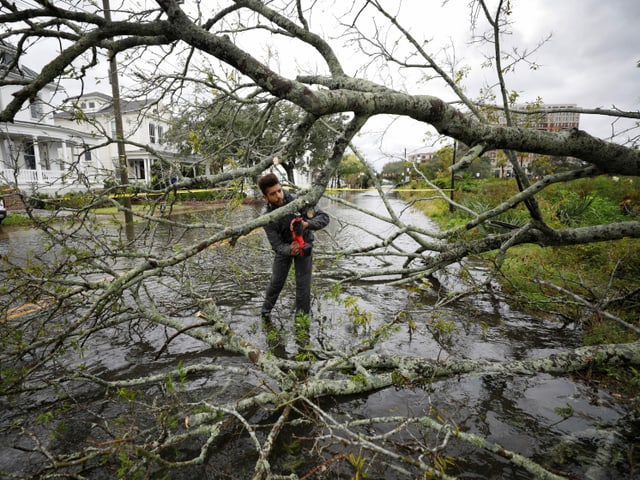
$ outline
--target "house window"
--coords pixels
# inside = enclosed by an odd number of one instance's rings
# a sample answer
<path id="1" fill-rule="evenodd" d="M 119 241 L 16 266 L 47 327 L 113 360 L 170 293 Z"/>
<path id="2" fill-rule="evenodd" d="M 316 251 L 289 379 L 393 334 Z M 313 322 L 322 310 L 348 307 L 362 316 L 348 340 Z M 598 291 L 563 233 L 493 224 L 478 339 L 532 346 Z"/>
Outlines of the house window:
<path id="1" fill-rule="evenodd" d="M 132 167 L 135 179 L 139 180 L 143 180 L 146 178 L 146 174 L 145 170 L 144 161 L 143 159 L 134 159 L 130 161 L 131 168 Z"/>
<path id="2" fill-rule="evenodd" d="M 157 129 L 158 133 L 158 143 L 162 143 L 163 141 L 164 131 L 163 126 L 159 125 L 158 125 Z"/>
<path id="3" fill-rule="evenodd" d="M 42 117 L 43 109 L 42 100 L 38 97 L 31 101 L 30 106 L 31 117 L 34 119 L 38 119 Z"/>
<path id="4" fill-rule="evenodd" d="M 90 149 L 86 148 L 84 151 L 84 160 L 87 162 L 91 162 L 92 158 L 92 152 Z"/>
<path id="5" fill-rule="evenodd" d="M 155 124 L 150 123 L 149 126 L 149 140 L 151 144 L 156 143 L 156 128 Z"/>
<path id="6" fill-rule="evenodd" d="M 24 155 L 25 165 L 28 170 L 36 170 L 36 162 L 35 149 L 33 143 L 26 143 L 25 146 Z"/>

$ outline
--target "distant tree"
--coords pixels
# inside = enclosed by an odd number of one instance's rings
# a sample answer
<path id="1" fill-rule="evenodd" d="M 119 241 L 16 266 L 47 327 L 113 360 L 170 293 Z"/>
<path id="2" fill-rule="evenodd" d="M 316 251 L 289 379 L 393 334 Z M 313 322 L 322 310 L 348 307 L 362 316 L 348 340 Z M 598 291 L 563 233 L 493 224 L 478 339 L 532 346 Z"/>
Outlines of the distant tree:
<path id="1" fill-rule="evenodd" d="M 396 184 L 400 183 L 406 180 L 407 176 L 407 170 L 409 167 L 409 163 L 405 161 L 402 160 L 398 161 L 394 161 L 386 163 L 383 167 L 381 173 L 381 177 L 386 180 L 388 180 Z"/>
<path id="2" fill-rule="evenodd" d="M 272 110 L 266 105 L 236 103 L 225 97 L 210 102 L 193 104 L 183 108 L 165 135 L 165 141 L 177 148 L 179 152 L 185 154 L 194 153 L 204 157 L 211 173 L 220 173 L 226 165 L 230 167 L 237 166 L 253 148 L 266 154 L 273 154 L 274 142 L 265 132 L 267 120 Z"/>
<path id="3" fill-rule="evenodd" d="M 529 169 L 532 176 L 539 177 L 555 173 L 566 172 L 581 166 L 581 162 L 578 160 L 560 156 L 555 156 L 551 157 L 547 156 L 541 156 L 530 162 Z"/>
<path id="4" fill-rule="evenodd" d="M 369 183 L 369 175 L 365 166 L 354 154 L 346 154 L 342 159 L 337 169 L 338 185 L 343 186 L 345 185 L 356 188 L 366 188 Z"/>
<path id="5" fill-rule="evenodd" d="M 181 153 L 195 153 L 203 156 L 210 168 L 210 173 L 220 173 L 224 168 L 251 167 L 264 158 L 278 156 L 291 136 L 292 131 L 291 126 L 303 120 L 304 111 L 290 103 L 265 101 L 241 102 L 226 96 L 219 96 L 208 102 L 194 102 L 184 107 L 165 137 L 168 142 L 176 146 Z M 293 182 L 293 168 L 308 169 L 323 165 L 330 152 L 332 134 L 330 128 L 341 128 L 340 115 L 327 118 L 326 123 L 317 123 L 313 125 L 305 142 L 294 151 L 289 151 L 286 157 L 280 159 L 282 165 L 288 173 L 289 180 Z M 308 165 L 302 160 L 311 159 Z"/>
<path id="6" fill-rule="evenodd" d="M 474 178 L 488 178 L 491 176 L 492 168 L 492 162 L 490 158 L 485 157 L 481 157 L 478 161 L 472 163 L 469 168 L 464 172 Z"/>
<path id="7" fill-rule="evenodd" d="M 450 176 L 450 169 L 453 165 L 454 160 L 453 155 L 454 146 L 450 145 L 446 145 L 438 150 L 436 153 L 436 159 L 433 165 L 433 167 L 437 176 Z M 456 152 L 457 155 L 460 152 Z"/>

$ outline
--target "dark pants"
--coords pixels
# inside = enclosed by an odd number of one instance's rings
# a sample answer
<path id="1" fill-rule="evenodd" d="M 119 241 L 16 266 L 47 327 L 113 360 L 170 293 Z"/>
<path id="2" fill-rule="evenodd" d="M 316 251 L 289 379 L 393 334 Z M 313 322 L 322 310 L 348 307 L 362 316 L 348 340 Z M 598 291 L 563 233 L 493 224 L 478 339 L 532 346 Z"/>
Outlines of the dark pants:
<path id="1" fill-rule="evenodd" d="M 312 256 L 285 256 L 276 254 L 273 263 L 271 280 L 267 288 L 265 299 L 262 306 L 261 314 L 265 315 L 271 312 L 285 284 L 292 261 L 295 263 L 296 288 L 296 313 L 300 312 L 306 314 L 310 314 L 310 308 L 311 298 L 310 294 L 312 271 Z"/>

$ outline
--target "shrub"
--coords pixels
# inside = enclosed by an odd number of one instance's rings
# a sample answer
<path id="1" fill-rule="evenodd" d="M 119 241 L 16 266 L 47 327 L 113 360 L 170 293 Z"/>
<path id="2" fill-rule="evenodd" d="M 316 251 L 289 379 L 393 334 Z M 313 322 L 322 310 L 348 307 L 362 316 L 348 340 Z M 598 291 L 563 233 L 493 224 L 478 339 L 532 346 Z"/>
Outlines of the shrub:
<path id="1" fill-rule="evenodd" d="M 570 226 L 577 225 L 583 222 L 584 219 L 588 210 L 591 206 L 595 199 L 595 197 L 589 194 L 584 195 L 569 191 L 556 209 L 555 214 L 558 219 L 562 224 Z"/>

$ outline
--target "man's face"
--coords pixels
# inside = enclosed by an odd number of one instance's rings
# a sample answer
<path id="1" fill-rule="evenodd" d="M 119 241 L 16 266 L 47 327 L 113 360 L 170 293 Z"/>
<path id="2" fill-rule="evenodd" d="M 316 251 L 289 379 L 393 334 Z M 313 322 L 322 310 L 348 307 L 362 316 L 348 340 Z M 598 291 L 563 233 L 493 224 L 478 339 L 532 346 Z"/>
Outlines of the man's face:
<path id="1" fill-rule="evenodd" d="M 262 197 L 269 202 L 273 207 L 281 207 L 284 203 L 284 193 L 281 185 L 277 184 L 270 187 L 268 187 Z"/>

